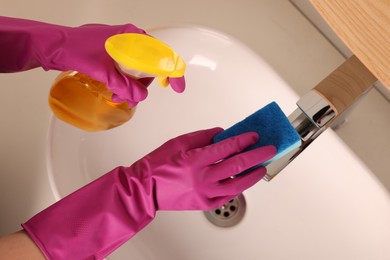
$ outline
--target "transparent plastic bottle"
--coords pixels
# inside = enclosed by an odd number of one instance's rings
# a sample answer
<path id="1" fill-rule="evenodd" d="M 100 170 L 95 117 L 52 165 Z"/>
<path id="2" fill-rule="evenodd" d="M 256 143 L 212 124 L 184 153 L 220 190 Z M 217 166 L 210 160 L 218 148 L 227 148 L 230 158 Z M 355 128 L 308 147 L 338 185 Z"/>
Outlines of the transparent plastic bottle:
<path id="1" fill-rule="evenodd" d="M 69 71 L 60 73 L 52 85 L 49 96 L 49 104 L 54 114 L 60 119 L 70 124 L 86 131 L 98 131 L 110 129 L 121 125 L 131 119 L 135 112 L 136 108 L 132 108 L 125 102 L 116 102 L 112 101 L 112 92 L 106 88 L 105 84 L 76 71 Z M 109 54 L 117 63 L 117 68 L 131 77 L 135 78 L 148 77 L 157 77 L 160 85 L 165 86 L 169 85 L 168 77 L 180 77 L 184 75 L 185 65 L 184 61 L 169 47 L 162 42 L 149 36 L 129 33 L 130 34 L 120 34 L 109 38 L 106 42 L 106 49 Z"/>
<path id="2" fill-rule="evenodd" d="M 110 129 L 121 125 L 131 119 L 136 109 L 129 107 L 126 102 L 117 103 L 112 101 L 112 92 L 107 89 L 104 83 L 95 80 L 87 76 L 76 71 L 68 71 L 60 74 L 56 79 L 50 91 L 49 100 L 49 104 L 54 114 L 60 119 L 74 126 L 87 131 L 97 131 Z"/>

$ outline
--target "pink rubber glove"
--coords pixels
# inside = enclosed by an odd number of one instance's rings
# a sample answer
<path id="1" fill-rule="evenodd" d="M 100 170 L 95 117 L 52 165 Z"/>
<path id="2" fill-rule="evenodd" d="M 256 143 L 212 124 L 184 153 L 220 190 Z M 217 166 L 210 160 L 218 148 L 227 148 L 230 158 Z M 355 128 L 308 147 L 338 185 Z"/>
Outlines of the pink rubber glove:
<path id="1" fill-rule="evenodd" d="M 230 177 L 269 159 L 275 155 L 276 149 L 272 145 L 241 153 L 247 147 L 255 143 L 258 139 L 257 133 L 246 133 L 212 145 L 212 138 L 223 129 L 215 128 L 182 135 L 167 142 L 129 167 L 119 167 L 61 200 L 35 216 L 22 226 L 49 259 L 102 259 L 132 237 L 154 219 L 157 210 L 208 210 L 216 208 L 224 204 L 262 179 L 266 172 L 266 168 L 259 168 L 245 175 L 234 178 Z"/>
<path id="2" fill-rule="evenodd" d="M 61 26 L 28 20 L 4 17 L 0 17 L 0 72 L 15 72 L 27 70 L 38 67 L 41 67 L 46 70 L 56 70 L 63 71 L 74 70 L 87 75 L 105 84 L 114 94 L 114 101 L 127 101 L 132 108 L 139 102 L 143 100 L 147 97 L 147 86 L 152 82 L 153 78 L 148 78 L 137 80 L 132 79 L 121 73 L 115 67 L 114 62 L 105 51 L 104 46 L 106 39 L 113 35 L 127 32 L 145 34 L 144 31 L 131 24 L 113 26 L 100 24 L 91 24 L 78 27 L 69 27 Z M 181 82 L 177 83 L 177 79 L 171 86 L 177 92 L 183 92 L 185 87 L 184 76 Z"/>

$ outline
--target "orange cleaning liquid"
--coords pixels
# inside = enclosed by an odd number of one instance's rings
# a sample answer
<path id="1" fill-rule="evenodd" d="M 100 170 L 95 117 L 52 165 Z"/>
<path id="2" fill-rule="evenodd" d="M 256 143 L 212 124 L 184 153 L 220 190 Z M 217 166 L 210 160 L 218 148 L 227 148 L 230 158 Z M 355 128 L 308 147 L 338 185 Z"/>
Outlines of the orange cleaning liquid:
<path id="1" fill-rule="evenodd" d="M 111 100 L 112 92 L 107 89 L 104 84 L 76 71 L 68 71 L 60 74 L 55 81 L 51 89 L 49 97 L 49 104 L 52 110 L 57 117 L 62 120 L 77 127 L 87 131 L 98 131 L 105 130 L 119 126 L 126 122 L 133 116 L 135 109 L 128 106 L 127 102 L 122 102 L 118 103 Z"/>

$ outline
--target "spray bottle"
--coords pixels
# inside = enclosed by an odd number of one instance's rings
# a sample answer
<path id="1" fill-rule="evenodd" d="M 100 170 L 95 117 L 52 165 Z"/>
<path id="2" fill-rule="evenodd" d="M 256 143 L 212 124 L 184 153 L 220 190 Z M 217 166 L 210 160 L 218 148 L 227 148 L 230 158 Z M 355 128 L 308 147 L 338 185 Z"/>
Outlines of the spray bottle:
<path id="1" fill-rule="evenodd" d="M 76 71 L 61 72 L 54 82 L 50 91 L 49 98 L 49 104 L 54 114 L 60 119 L 74 126 L 87 131 L 98 131 L 110 129 L 121 125 L 131 119 L 137 107 L 131 107 L 125 102 L 114 102 L 112 99 L 113 92 L 106 88 L 105 84 Z M 168 75 L 171 78 L 181 78 L 184 74 L 186 65 L 182 59 L 171 48 L 161 41 L 150 36 L 141 34 L 129 33 L 113 35 L 105 41 L 105 48 L 108 54 L 115 60 L 118 70 L 130 77 L 136 79 L 148 77 L 156 77 L 160 85 L 165 87 L 169 85 Z"/>

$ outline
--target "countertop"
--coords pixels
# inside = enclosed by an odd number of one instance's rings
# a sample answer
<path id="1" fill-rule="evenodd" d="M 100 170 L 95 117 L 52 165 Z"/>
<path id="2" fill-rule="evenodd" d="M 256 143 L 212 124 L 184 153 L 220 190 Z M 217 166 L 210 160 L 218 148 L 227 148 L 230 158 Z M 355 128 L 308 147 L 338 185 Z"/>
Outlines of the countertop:
<path id="1" fill-rule="evenodd" d="M 390 39 L 390 31 L 387 30 L 389 23 L 390 6 L 388 0 L 378 0 L 374 1 L 366 0 L 362 0 L 349 2 L 341 1 L 324 1 L 312 0 L 313 5 L 327 23 L 338 36 L 349 48 L 375 76 L 379 80 L 390 89 L 390 59 L 390 49 L 388 48 Z"/>
<path id="2" fill-rule="evenodd" d="M 12 1 L 0 0 L 2 8 L 2 15 L 32 19 L 70 26 L 76 26 L 87 23 L 123 24 L 129 22 L 146 29 L 161 25 L 190 24 L 202 25 L 213 28 L 233 36 L 242 41 L 262 56 L 292 87 L 300 95 L 304 94 L 329 73 L 344 61 L 343 57 L 288 0 L 244 0 L 239 2 L 227 0 L 205 1 L 182 1 L 174 0 L 158 1 L 154 0 L 132 1 L 115 0 L 111 1 L 96 0 L 82 1 L 69 0 L 60 2 L 47 0 L 31 1 L 16 0 Z M 0 116 L 2 123 L 0 139 L 1 146 L 0 153 L 1 191 L 0 206 L 2 210 L 0 226 L 0 235 L 21 229 L 19 224 L 56 201 L 50 188 L 46 167 L 46 141 L 49 121 L 51 113 L 47 103 L 47 96 L 52 82 L 58 72 L 54 71 L 44 72 L 41 68 L 25 72 L 0 75 L 1 94 L 1 105 Z M 348 122 L 335 131 L 363 161 L 390 191 L 390 178 L 387 161 L 390 154 L 390 139 L 388 132 L 390 125 L 390 103 L 374 89 L 356 108 L 349 118 Z"/>

